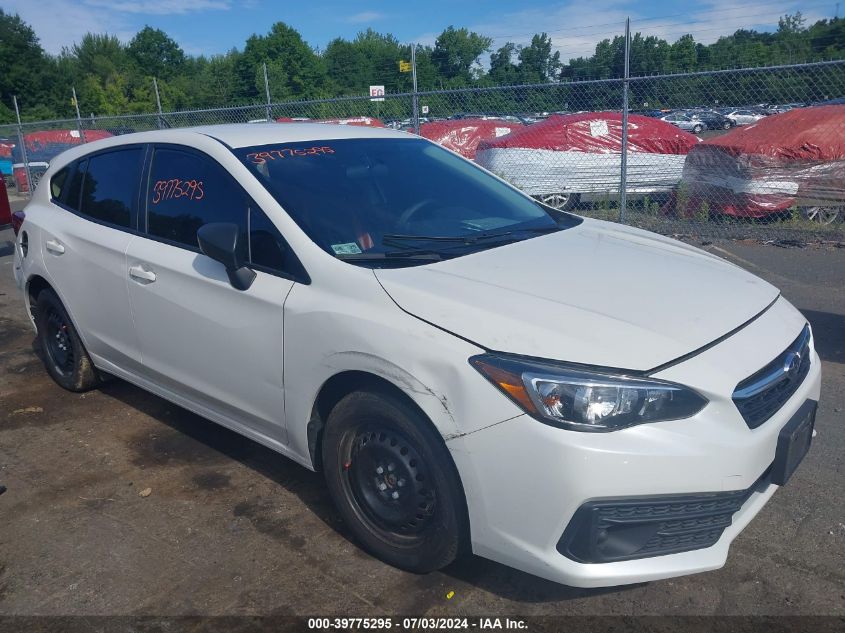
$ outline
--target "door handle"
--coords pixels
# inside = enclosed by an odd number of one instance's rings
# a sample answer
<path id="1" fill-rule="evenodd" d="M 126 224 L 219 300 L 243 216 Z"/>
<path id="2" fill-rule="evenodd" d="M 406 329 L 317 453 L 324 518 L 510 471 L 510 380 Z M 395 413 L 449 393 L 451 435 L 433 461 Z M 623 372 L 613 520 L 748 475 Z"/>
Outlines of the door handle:
<path id="1" fill-rule="evenodd" d="M 46 241 L 45 246 L 48 251 L 56 255 L 61 255 L 65 253 L 65 248 L 58 240 L 53 239 Z"/>
<path id="2" fill-rule="evenodd" d="M 129 267 L 129 276 L 144 283 L 151 283 L 156 281 L 156 275 L 154 272 L 146 270 L 143 266 L 139 265 Z"/>

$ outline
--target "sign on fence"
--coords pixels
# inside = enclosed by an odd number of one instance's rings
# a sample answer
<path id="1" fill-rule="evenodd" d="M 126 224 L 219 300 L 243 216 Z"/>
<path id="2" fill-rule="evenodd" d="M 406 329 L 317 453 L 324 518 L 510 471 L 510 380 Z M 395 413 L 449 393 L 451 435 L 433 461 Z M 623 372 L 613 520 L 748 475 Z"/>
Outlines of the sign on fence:
<path id="1" fill-rule="evenodd" d="M 369 88 L 369 93 L 372 101 L 384 101 L 385 87 L 382 85 L 371 85 Z"/>

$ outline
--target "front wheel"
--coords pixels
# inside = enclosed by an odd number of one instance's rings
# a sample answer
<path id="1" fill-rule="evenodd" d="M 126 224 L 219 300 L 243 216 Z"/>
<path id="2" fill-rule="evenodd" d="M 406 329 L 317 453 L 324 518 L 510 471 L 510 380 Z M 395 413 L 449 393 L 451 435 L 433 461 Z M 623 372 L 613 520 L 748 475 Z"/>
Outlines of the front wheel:
<path id="1" fill-rule="evenodd" d="M 555 193 L 538 196 L 539 201 L 548 206 L 561 211 L 566 211 L 575 207 L 579 202 L 579 194 L 575 193 Z"/>
<path id="2" fill-rule="evenodd" d="M 697 134 L 701 132 L 703 129 L 704 128 L 700 125 L 695 125 L 693 129 L 693 133 Z"/>
<path id="3" fill-rule="evenodd" d="M 70 391 L 79 392 L 90 390 L 100 384 L 100 379 L 66 310 L 53 290 L 44 289 L 37 296 L 35 318 L 38 340 L 42 351 L 45 368 L 57 384 Z"/>
<path id="4" fill-rule="evenodd" d="M 323 466 L 329 491 L 345 522 L 367 551 L 387 563 L 412 572 L 425 573 L 444 567 L 456 558 L 465 540 L 465 506 L 456 469 L 441 438 L 419 412 L 394 395 L 370 392 L 356 392 L 345 397 L 333 409 L 327 422 L 322 447 Z"/>

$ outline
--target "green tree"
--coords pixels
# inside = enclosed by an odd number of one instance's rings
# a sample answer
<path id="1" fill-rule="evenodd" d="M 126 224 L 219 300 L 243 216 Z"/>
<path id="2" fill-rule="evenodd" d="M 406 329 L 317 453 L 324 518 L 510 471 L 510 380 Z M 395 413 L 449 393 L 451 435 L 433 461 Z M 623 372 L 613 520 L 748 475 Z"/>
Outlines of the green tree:
<path id="1" fill-rule="evenodd" d="M 482 54 L 489 51 L 492 42 L 492 38 L 480 35 L 465 28 L 457 29 L 451 25 L 437 37 L 432 54 L 432 61 L 440 76 L 452 85 L 464 85 L 469 83 L 480 74 L 480 69 L 476 68 L 477 62 Z"/>
<path id="2" fill-rule="evenodd" d="M 530 45 L 520 48 L 518 53 L 519 63 L 519 72 L 521 83 L 540 83 L 557 80 L 562 66 L 559 51 L 552 52 L 552 39 L 545 33 L 533 35 Z"/>
<path id="3" fill-rule="evenodd" d="M 268 70 L 273 67 L 276 80 L 271 87 L 274 100 L 312 98 L 324 96 L 327 78 L 324 62 L 308 45 L 296 30 L 281 22 L 276 22 L 266 36 L 253 35 L 247 41 L 243 52 L 236 61 L 236 70 L 239 96 L 248 101 L 264 101 L 263 71 L 259 82 L 255 71 L 264 63 L 268 63 Z"/>
<path id="4" fill-rule="evenodd" d="M 137 73 L 163 79 L 168 79 L 181 72 L 185 62 L 185 54 L 179 45 L 162 30 L 146 26 L 137 33 L 129 43 L 126 51 L 129 57 L 137 66 Z"/>
<path id="5" fill-rule="evenodd" d="M 0 85 L 0 99 L 5 107 L 0 113 L 0 120 L 7 122 L 14 121 L 14 112 L 12 108 L 12 96 L 17 95 L 19 99 L 19 104 L 25 113 L 39 104 L 47 105 L 48 110 L 52 110 L 44 101 L 52 101 L 46 86 L 45 76 L 48 60 L 34 31 L 19 16 L 6 13 L 0 8 Z"/>

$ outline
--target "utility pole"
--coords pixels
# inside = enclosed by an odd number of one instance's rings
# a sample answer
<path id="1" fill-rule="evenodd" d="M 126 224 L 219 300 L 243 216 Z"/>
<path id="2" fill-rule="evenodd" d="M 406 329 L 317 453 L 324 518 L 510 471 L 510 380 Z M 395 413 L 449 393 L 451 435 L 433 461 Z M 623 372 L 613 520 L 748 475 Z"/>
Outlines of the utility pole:
<path id="1" fill-rule="evenodd" d="M 411 49 L 412 81 L 413 88 L 412 105 L 412 111 L 414 130 L 415 134 L 419 135 L 420 128 L 419 117 L 419 107 L 417 89 L 417 79 L 416 56 L 416 44 L 412 42 Z"/>
<path id="2" fill-rule="evenodd" d="M 153 82 L 156 99 L 157 108 L 158 112 L 157 123 L 159 129 L 163 129 L 163 122 L 162 109 L 159 91 L 156 78 L 154 76 Z"/>
<path id="3" fill-rule="evenodd" d="M 627 162 L 628 140 L 628 112 L 629 90 L 630 34 L 630 18 L 626 18 L 625 29 L 625 47 L 623 89 L 622 128 L 621 163 L 620 180 L 620 204 L 619 221 L 624 224 L 627 207 Z"/>
<path id="4" fill-rule="evenodd" d="M 263 62 L 263 72 L 265 88 L 266 98 L 266 117 L 267 121 L 272 121 L 271 100 L 270 91 L 268 78 L 268 74 L 266 62 Z"/>
<path id="5" fill-rule="evenodd" d="M 32 181 L 24 136 L 19 108 L 16 95 L 13 98 L 18 127 L 18 139 L 21 150 L 21 154 L 24 166 L 28 191 L 27 192 L 29 197 L 31 197 L 33 188 Z"/>
<path id="6" fill-rule="evenodd" d="M 81 118 L 79 106 L 77 96 L 75 91 L 75 87 L 72 86 L 73 101 L 76 111 L 78 129 L 82 142 L 82 143 L 86 143 L 86 140 Z"/>

